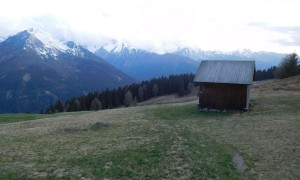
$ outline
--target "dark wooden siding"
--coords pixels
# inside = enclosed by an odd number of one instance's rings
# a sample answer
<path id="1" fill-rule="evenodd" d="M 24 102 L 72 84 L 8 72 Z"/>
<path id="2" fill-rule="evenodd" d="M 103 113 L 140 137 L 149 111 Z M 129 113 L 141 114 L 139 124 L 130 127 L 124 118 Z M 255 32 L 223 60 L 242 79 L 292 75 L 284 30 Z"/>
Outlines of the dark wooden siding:
<path id="1" fill-rule="evenodd" d="M 199 107 L 201 108 L 218 109 L 231 109 L 242 110 L 246 107 L 247 95 L 247 85 L 234 84 L 212 83 L 200 83 L 199 94 Z"/>

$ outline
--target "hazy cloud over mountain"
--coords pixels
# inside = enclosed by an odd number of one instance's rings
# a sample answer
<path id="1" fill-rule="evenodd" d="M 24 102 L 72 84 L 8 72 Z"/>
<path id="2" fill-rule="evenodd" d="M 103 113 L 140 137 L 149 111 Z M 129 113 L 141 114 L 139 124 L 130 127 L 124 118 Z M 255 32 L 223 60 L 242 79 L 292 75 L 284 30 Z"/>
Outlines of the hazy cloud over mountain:
<path id="1" fill-rule="evenodd" d="M 186 46 L 208 50 L 233 50 L 246 48 L 259 51 L 260 50 L 287 52 L 295 51 L 299 51 L 299 31 L 300 23 L 298 20 L 298 8 L 300 4 L 298 0 L 290 0 L 286 1 L 278 0 L 247 0 L 243 1 L 237 0 L 227 0 L 229 1 L 217 0 L 206 1 L 198 0 L 167 0 L 163 1 L 157 0 L 130 0 L 126 1 L 120 0 L 112 0 L 108 1 L 102 0 L 69 1 L 49 0 L 42 1 L 34 0 L 22 1 L 14 0 L 2 2 L 2 8 L 0 12 L 0 36 L 7 36 L 32 27 L 38 27 L 46 30 L 61 40 L 70 39 L 80 43 L 92 49 L 110 43 L 111 40 L 129 44 L 135 47 L 156 51 L 165 50 L 175 50 L 178 46 L 182 47 Z"/>
<path id="2" fill-rule="evenodd" d="M 292 27 L 275 27 L 274 30 L 281 32 L 287 35 L 290 38 L 284 39 L 279 39 L 277 42 L 285 46 L 300 46 L 300 26 L 296 26 Z"/>
<path id="3" fill-rule="evenodd" d="M 266 30 L 275 32 L 286 35 L 285 36 L 285 38 L 282 37 L 275 40 L 273 40 L 273 42 L 281 44 L 283 46 L 300 46 L 300 26 L 273 26 L 267 23 L 257 22 L 255 23 L 249 23 L 250 26 L 254 26 L 259 27 Z"/>

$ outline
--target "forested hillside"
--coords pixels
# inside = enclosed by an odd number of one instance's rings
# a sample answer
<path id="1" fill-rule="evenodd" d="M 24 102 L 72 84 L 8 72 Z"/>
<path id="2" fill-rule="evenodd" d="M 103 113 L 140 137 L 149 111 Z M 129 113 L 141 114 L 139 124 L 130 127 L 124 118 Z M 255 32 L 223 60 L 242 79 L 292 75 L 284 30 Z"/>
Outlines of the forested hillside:
<path id="1" fill-rule="evenodd" d="M 190 92 L 194 85 L 193 84 L 194 74 L 183 74 L 181 75 L 172 75 L 168 77 L 164 77 L 156 78 L 139 83 L 135 83 L 124 87 L 120 87 L 117 89 L 102 91 L 103 92 L 96 91 L 70 100 L 64 103 L 60 99 L 53 105 L 48 108 L 44 113 L 50 113 L 68 111 L 66 112 L 75 111 L 85 111 L 90 110 L 109 109 L 116 108 L 122 106 L 129 106 L 134 105 L 138 102 L 142 102 L 154 97 L 168 94 L 172 94 L 177 93 L 180 97 Z"/>
<path id="2" fill-rule="evenodd" d="M 191 91 L 194 86 L 193 82 L 194 74 L 184 74 L 180 75 L 171 75 L 168 77 L 162 77 L 144 81 L 140 83 L 136 83 L 115 89 L 111 90 L 107 89 L 101 92 L 98 91 L 92 92 L 82 96 L 74 98 L 68 101 L 64 102 L 60 100 L 56 101 L 56 103 L 52 105 L 47 109 L 40 112 L 43 113 L 50 113 L 61 112 L 84 111 L 106 109 L 110 109 L 119 107 L 124 106 L 128 107 L 140 102 L 146 101 L 154 97 L 172 94 L 176 94 L 179 96 L 183 96 L 191 92 Z M 276 65 L 265 70 L 257 70 L 255 73 L 255 81 L 270 79 L 274 79 L 275 77 Z"/>

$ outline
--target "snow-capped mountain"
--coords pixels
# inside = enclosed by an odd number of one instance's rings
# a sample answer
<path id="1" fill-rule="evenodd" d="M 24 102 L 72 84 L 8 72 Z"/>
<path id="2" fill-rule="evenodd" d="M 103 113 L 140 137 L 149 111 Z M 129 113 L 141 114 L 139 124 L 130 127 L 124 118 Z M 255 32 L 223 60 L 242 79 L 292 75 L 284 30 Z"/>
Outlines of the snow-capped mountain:
<path id="1" fill-rule="evenodd" d="M 103 90 L 107 88 L 114 88 L 134 82 L 133 78 L 118 70 L 104 60 L 88 50 L 74 42 L 61 42 L 53 37 L 49 34 L 39 29 L 28 29 L 8 38 L 4 41 L 0 43 L 0 113 L 7 112 L 24 112 L 26 111 L 37 112 L 41 109 L 46 108 L 58 98 L 64 100 L 92 91 L 99 90 Z"/>
<path id="2" fill-rule="evenodd" d="M 53 37 L 53 36 L 46 32 L 40 29 L 36 28 L 32 28 L 27 30 L 20 32 L 16 35 L 15 35 L 14 39 L 10 38 L 7 40 L 9 41 L 13 40 L 17 38 L 18 39 L 25 40 L 23 46 L 24 46 L 23 50 L 29 49 L 33 50 L 38 54 L 44 59 L 57 59 L 58 56 L 62 54 L 66 54 L 83 57 L 91 53 L 91 52 L 82 46 L 73 41 L 62 42 L 54 38 Z"/>
<path id="3" fill-rule="evenodd" d="M 188 57 L 198 61 L 205 60 L 255 60 L 256 62 L 256 68 L 259 69 L 266 69 L 271 67 L 272 66 L 277 66 L 282 59 L 285 55 L 285 54 L 276 53 L 272 52 L 263 52 L 265 51 L 258 52 L 254 52 L 250 50 L 246 49 L 229 52 L 213 51 L 204 51 L 200 49 L 180 48 L 179 49 L 171 53 Z"/>
<path id="4" fill-rule="evenodd" d="M 166 76 L 173 74 L 191 73 L 195 73 L 198 67 L 199 63 L 187 57 L 179 55 L 167 53 L 162 55 L 144 50 L 128 47 L 123 44 L 122 46 L 114 47 L 102 47 L 94 53 L 106 60 L 111 64 L 129 75 L 139 80 L 145 80 L 150 79 L 155 77 Z"/>
<path id="5" fill-rule="evenodd" d="M 277 66 L 285 55 L 285 54 L 270 52 L 255 52 L 246 49 L 242 50 L 229 52 L 215 51 L 205 51 L 200 49 L 184 48 L 179 48 L 175 51 L 167 52 L 164 54 L 159 54 L 141 49 L 130 47 L 124 44 L 120 44 L 113 42 L 98 49 L 95 53 L 117 68 L 123 71 L 133 77 L 140 80 L 148 79 L 164 75 L 166 76 L 171 74 L 186 73 L 195 73 L 201 60 L 256 60 L 256 69 L 266 69 L 272 66 Z"/>
<path id="6" fill-rule="evenodd" d="M 70 53 L 69 54 L 81 57 L 85 57 L 89 55 L 87 54 L 91 54 L 89 53 L 91 52 L 82 46 L 73 41 L 68 41 L 63 43 L 69 48 L 64 52 Z"/>
<path id="7" fill-rule="evenodd" d="M 48 33 L 36 28 L 31 28 L 31 29 L 24 31 L 21 32 L 17 34 L 18 38 L 25 39 L 26 39 L 24 48 L 31 48 L 34 50 L 45 59 L 50 58 L 48 57 L 56 59 L 60 54 L 65 52 L 70 48 L 64 44 L 56 39 L 55 39 Z"/>

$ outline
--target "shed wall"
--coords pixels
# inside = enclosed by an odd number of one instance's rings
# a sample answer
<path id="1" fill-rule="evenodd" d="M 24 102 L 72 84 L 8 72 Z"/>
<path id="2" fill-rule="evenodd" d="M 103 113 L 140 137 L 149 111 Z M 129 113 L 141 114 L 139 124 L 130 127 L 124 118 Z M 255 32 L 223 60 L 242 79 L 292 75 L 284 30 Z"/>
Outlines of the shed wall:
<path id="1" fill-rule="evenodd" d="M 199 94 L 199 107 L 201 108 L 218 109 L 231 109 L 242 110 L 246 108 L 247 98 L 247 85 L 235 84 L 212 83 L 200 83 Z"/>

